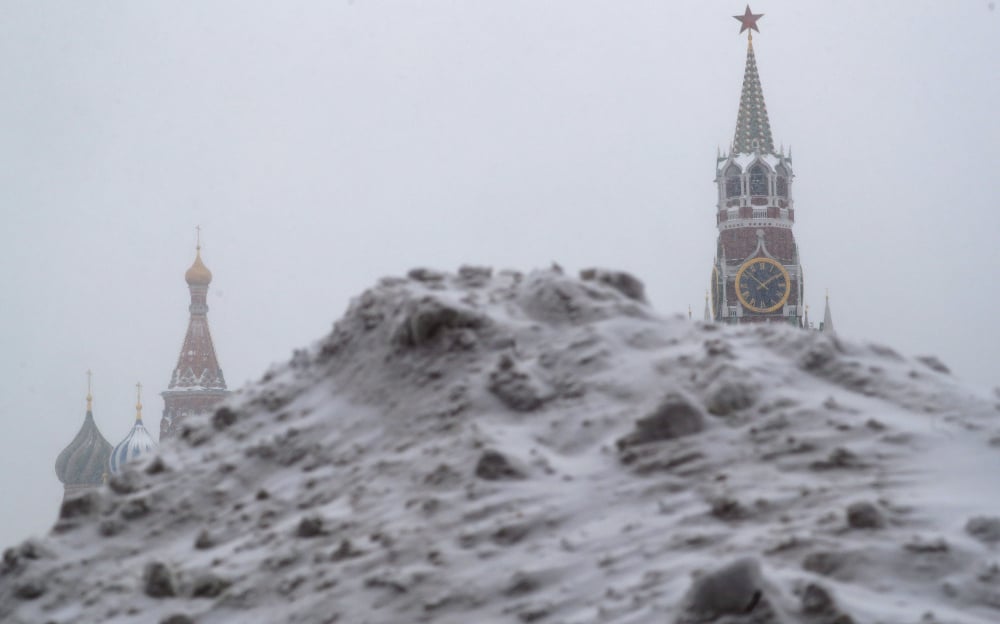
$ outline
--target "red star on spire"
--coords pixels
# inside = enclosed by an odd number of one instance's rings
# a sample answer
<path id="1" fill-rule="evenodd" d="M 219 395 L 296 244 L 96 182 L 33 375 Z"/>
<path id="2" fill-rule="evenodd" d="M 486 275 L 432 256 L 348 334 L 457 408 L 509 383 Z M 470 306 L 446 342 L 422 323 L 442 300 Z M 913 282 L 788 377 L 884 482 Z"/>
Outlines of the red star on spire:
<path id="1" fill-rule="evenodd" d="M 741 27 L 740 34 L 745 31 L 751 29 L 760 33 L 756 23 L 764 14 L 753 14 L 748 4 L 743 15 L 732 16 L 736 19 L 741 22 Z"/>

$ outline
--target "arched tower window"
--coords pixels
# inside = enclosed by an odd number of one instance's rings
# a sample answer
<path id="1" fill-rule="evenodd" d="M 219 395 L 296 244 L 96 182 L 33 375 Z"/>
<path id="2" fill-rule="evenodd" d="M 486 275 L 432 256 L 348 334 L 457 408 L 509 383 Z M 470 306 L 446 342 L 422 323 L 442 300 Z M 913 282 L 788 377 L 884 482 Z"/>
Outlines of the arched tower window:
<path id="1" fill-rule="evenodd" d="M 766 196 L 768 192 L 767 170 L 759 163 L 750 168 L 750 194 L 753 196 Z"/>
<path id="2" fill-rule="evenodd" d="M 741 172 L 737 166 L 731 165 L 726 171 L 725 177 L 726 193 L 725 192 L 727 198 L 739 197 L 741 193 L 741 180 L 740 176 Z"/>
<path id="3" fill-rule="evenodd" d="M 777 169 L 776 188 L 776 194 L 781 197 L 788 198 L 788 176 L 787 171 L 784 167 L 779 165 Z"/>

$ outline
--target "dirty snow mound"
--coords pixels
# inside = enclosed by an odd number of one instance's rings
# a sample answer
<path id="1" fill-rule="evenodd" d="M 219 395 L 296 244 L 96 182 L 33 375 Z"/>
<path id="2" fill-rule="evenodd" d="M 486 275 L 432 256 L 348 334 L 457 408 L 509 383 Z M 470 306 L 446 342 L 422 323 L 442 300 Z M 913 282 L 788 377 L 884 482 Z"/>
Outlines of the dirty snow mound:
<path id="1" fill-rule="evenodd" d="M 996 400 L 965 389 L 935 358 L 909 359 L 879 345 L 861 345 L 783 326 L 730 328 L 659 317 L 646 304 L 641 282 L 623 273 L 592 269 L 573 279 L 556 269 L 525 274 L 465 266 L 454 275 L 423 269 L 383 281 L 356 299 L 328 337 L 274 369 L 215 413 L 185 422 L 180 439 L 113 478 L 106 488 L 67 501 L 50 536 L 7 550 L 0 568 L 0 622 L 121 622 L 457 623 L 482 622 L 638 623 L 988 623 L 1000 620 L 1000 502 L 994 494 L 1000 464 Z"/>

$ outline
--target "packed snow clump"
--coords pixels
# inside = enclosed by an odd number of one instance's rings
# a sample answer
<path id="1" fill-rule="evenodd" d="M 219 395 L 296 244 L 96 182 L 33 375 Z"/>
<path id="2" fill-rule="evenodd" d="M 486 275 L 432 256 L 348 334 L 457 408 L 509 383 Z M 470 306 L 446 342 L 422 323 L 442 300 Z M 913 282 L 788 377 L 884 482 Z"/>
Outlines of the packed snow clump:
<path id="1" fill-rule="evenodd" d="M 996 399 L 978 394 L 954 380 L 936 359 L 908 359 L 883 346 L 858 344 L 821 334 L 777 325 L 731 328 L 658 316 L 647 306 L 641 282 L 623 273 L 592 269 L 576 280 L 556 269 L 523 274 L 465 266 L 455 274 L 423 270 L 383 281 L 356 299 L 328 337 L 268 373 L 210 416 L 185 421 L 180 438 L 116 476 L 101 490 L 66 500 L 51 535 L 7 550 L 0 565 L 0 621 L 7 623 L 491 623 L 495 622 L 584 623 L 986 624 L 1000 621 L 1000 501 L 995 493 L 1000 457 Z"/>

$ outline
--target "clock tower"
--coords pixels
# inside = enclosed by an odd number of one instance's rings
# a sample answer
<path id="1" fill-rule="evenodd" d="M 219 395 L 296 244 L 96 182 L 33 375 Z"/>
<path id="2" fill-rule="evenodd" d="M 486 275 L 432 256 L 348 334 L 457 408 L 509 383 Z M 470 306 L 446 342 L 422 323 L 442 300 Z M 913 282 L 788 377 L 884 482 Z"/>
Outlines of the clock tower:
<path id="1" fill-rule="evenodd" d="M 762 14 L 752 14 L 748 6 L 744 15 L 735 18 L 741 22 L 741 32 L 749 31 L 746 64 L 734 139 L 729 153 L 718 155 L 715 180 L 718 192 L 716 221 L 719 232 L 710 288 L 712 317 L 717 321 L 730 324 L 769 322 L 782 322 L 801 327 L 804 309 L 802 268 L 792 230 L 795 216 L 792 188 L 793 172 L 791 155 L 775 149 L 752 44 L 752 31 L 758 30 L 756 23 Z"/>

